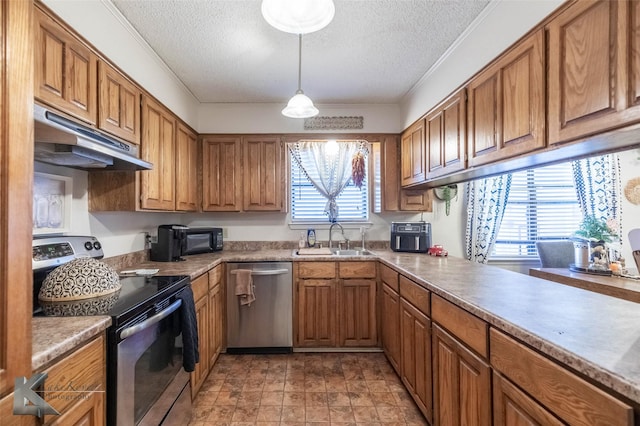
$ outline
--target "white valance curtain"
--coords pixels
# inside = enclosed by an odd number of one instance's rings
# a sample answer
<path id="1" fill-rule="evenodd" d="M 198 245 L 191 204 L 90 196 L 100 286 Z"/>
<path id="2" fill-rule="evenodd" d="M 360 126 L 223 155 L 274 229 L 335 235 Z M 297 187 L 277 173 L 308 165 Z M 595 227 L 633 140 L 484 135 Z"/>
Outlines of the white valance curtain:
<path id="1" fill-rule="evenodd" d="M 472 181 L 466 184 L 467 209 L 466 244 L 466 256 L 468 260 L 480 263 L 487 263 L 489 255 L 495 243 L 507 202 L 511 183 L 512 175 L 508 173 L 500 176 Z"/>
<path id="2" fill-rule="evenodd" d="M 339 211 L 336 199 L 348 183 L 352 176 L 352 160 L 355 154 L 360 151 L 365 157 L 368 153 L 366 141 L 354 141 L 331 143 L 324 141 L 299 141 L 288 146 L 292 158 L 312 184 L 327 200 L 324 211 L 328 216 L 330 222 L 337 222 Z M 310 171 L 311 167 L 317 173 Z"/>

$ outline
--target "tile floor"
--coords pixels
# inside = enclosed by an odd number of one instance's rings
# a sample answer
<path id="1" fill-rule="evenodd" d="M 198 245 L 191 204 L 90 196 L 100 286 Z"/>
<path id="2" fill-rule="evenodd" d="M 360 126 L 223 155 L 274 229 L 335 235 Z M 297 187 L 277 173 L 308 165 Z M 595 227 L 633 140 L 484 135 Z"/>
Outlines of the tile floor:
<path id="1" fill-rule="evenodd" d="M 194 402 L 193 417 L 190 426 L 226 425 L 428 425 L 392 368 L 382 353 L 295 353 L 286 355 L 221 355 Z"/>

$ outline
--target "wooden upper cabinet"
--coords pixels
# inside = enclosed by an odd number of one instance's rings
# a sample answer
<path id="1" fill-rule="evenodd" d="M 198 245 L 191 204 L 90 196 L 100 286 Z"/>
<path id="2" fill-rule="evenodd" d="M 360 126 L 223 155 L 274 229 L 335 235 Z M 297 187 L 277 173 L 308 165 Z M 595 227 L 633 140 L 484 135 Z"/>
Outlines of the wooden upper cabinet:
<path id="1" fill-rule="evenodd" d="M 143 209 L 160 210 L 166 210 L 171 211 L 175 209 L 175 145 L 176 121 L 172 114 L 161 105 L 145 95 L 142 106 L 142 127 L 143 135 L 141 143 L 142 159 L 153 164 L 153 170 L 140 171 L 140 204 Z"/>
<path id="2" fill-rule="evenodd" d="M 640 52 L 637 47 L 640 42 L 640 31 L 638 24 L 640 5 L 635 1 L 584 1 L 573 4 L 548 24 L 549 52 L 549 89 L 548 93 L 549 115 L 549 143 L 556 143 L 568 141 L 619 127 L 640 120 L 639 98 L 640 94 Z"/>
<path id="3" fill-rule="evenodd" d="M 464 88 L 452 95 L 425 116 L 425 134 L 428 150 L 427 178 L 430 179 L 451 173 L 465 168 L 466 130 L 466 93 Z"/>
<path id="4" fill-rule="evenodd" d="M 236 136 L 206 136 L 202 140 L 202 211 L 242 211 L 242 176 L 240 171 L 241 159 L 241 138 Z"/>
<path id="5" fill-rule="evenodd" d="M 409 127 L 401 136 L 401 186 L 406 186 L 424 182 L 426 178 L 426 157 L 425 152 L 426 148 L 425 141 L 425 120 L 421 119 Z"/>
<path id="6" fill-rule="evenodd" d="M 544 31 L 541 29 L 526 38 L 471 80 L 467 87 L 468 94 L 467 113 L 467 132 L 468 166 L 471 167 L 500 160 L 533 151 L 545 147 L 545 66 Z"/>
<path id="7" fill-rule="evenodd" d="M 178 211 L 196 211 L 198 206 L 198 144 L 197 135 L 186 126 L 178 122 L 176 137 L 176 157 L 175 161 L 176 173 L 176 196 L 175 209 Z"/>
<path id="8" fill-rule="evenodd" d="M 242 141 L 243 147 L 243 210 L 248 211 L 284 211 L 283 203 L 282 154 L 283 150 L 280 137 L 264 136 L 245 136 Z"/>
<path id="9" fill-rule="evenodd" d="M 118 137 L 138 145 L 141 137 L 140 120 L 140 113 L 141 89 L 104 61 L 100 60 L 98 66 L 99 71 L 98 86 L 98 97 L 99 101 L 98 116 L 98 127 Z"/>
<path id="10" fill-rule="evenodd" d="M 97 56 L 92 50 L 41 10 L 35 6 L 35 47 L 35 79 L 34 83 L 35 93 L 35 98 L 95 126 L 97 114 Z"/>
<path id="11" fill-rule="evenodd" d="M 383 211 L 416 211 L 431 212 L 433 199 L 431 196 L 432 190 L 406 189 L 401 189 L 399 170 L 399 137 L 391 135 L 385 137 L 380 144 L 373 144 L 371 155 L 378 158 L 380 165 L 381 197 L 381 207 Z"/>

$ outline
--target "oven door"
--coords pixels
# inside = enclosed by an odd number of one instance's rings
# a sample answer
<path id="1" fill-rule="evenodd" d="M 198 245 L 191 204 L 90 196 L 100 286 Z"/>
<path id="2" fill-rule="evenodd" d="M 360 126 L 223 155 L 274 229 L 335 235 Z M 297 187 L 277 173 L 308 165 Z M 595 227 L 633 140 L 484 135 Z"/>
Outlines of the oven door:
<path id="1" fill-rule="evenodd" d="M 182 341 L 179 314 L 181 300 L 177 300 L 160 312 L 132 326 L 126 326 L 118 331 L 116 379 L 116 408 L 115 419 L 110 415 L 111 423 L 117 425 L 160 424 L 186 387 L 188 391 L 189 374 L 183 370 Z M 188 408 L 190 417 L 190 403 Z"/>

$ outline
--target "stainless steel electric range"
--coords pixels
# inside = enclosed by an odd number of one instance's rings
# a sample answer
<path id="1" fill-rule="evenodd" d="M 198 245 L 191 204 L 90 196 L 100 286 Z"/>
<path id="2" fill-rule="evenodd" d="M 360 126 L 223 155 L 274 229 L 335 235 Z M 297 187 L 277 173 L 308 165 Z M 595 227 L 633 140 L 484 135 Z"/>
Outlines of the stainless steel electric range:
<path id="1" fill-rule="evenodd" d="M 100 242 L 94 237 L 72 236 L 33 238 L 34 315 L 67 316 L 110 315 L 113 323 L 107 331 L 107 421 L 109 425 L 157 425 L 189 422 L 191 414 L 191 399 L 189 386 L 189 375 L 183 367 L 185 345 L 183 340 L 185 318 L 183 310 L 192 302 L 189 276 L 150 276 L 120 277 L 122 288 L 110 298 L 84 299 L 76 302 L 56 304 L 41 304 L 38 300 L 38 292 L 46 276 L 57 267 L 79 257 L 103 258 L 103 251 Z"/>

